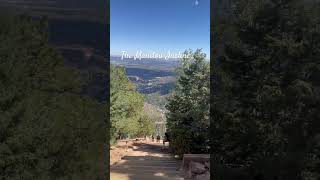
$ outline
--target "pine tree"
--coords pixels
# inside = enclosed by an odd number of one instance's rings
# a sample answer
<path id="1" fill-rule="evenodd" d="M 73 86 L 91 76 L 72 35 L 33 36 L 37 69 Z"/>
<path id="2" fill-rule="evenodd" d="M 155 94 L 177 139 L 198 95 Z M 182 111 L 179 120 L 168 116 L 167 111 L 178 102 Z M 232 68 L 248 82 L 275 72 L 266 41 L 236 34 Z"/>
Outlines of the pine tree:
<path id="1" fill-rule="evenodd" d="M 141 94 L 137 92 L 134 84 L 130 81 L 126 75 L 125 68 L 112 65 L 110 74 L 111 80 L 111 98 L 110 96 L 111 105 L 110 109 L 111 113 L 111 142 L 114 142 L 116 138 L 129 137 L 140 137 L 152 134 L 154 130 L 154 122 L 144 111 L 144 98 Z"/>
<path id="2" fill-rule="evenodd" d="M 209 84 L 209 64 L 205 59 L 205 54 L 198 49 L 196 52 L 188 51 L 185 52 L 185 58 L 182 59 L 181 67 L 177 68 L 178 78 L 176 87 L 172 95 L 168 100 L 168 103 L 166 107 L 168 111 L 167 115 L 167 128 L 172 140 L 170 144 L 178 154 L 189 153 L 196 153 L 207 152 L 208 141 L 209 115 L 209 97 L 210 93 Z"/>
<path id="3" fill-rule="evenodd" d="M 315 167 L 319 166 L 319 146 L 316 142 L 319 135 L 319 91 L 320 54 L 320 21 L 319 17 L 320 7 L 319 3 L 297 1 L 293 0 L 278 1 L 266 0 L 240 0 L 235 2 L 235 7 L 233 19 L 233 24 L 225 24 L 232 32 L 224 36 L 233 37 L 226 41 L 224 48 L 224 55 L 217 57 L 215 62 L 214 105 L 213 120 L 211 124 L 213 136 L 213 153 L 219 156 L 226 163 L 246 164 L 253 169 L 252 175 L 262 173 L 268 179 L 278 176 L 284 179 L 298 179 L 307 178 L 316 179 L 320 176 L 315 172 Z"/>

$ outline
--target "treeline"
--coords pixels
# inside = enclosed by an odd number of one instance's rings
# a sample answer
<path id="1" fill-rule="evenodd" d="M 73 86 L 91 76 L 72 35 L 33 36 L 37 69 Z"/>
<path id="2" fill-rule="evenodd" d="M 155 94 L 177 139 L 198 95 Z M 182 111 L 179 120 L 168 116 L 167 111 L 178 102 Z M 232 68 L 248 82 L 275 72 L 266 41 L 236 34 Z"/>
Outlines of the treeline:
<path id="1" fill-rule="evenodd" d="M 44 20 L 36 21 L 26 16 L 13 17 L 5 15 L 0 15 L 0 179 L 12 180 L 19 179 L 31 180 L 38 179 L 44 180 L 57 179 L 104 179 L 107 175 L 105 163 L 107 156 L 106 126 L 105 105 L 100 103 L 93 99 L 81 94 L 83 83 L 77 70 L 64 65 L 64 60 L 55 49 L 48 44 L 47 22 Z"/>
<path id="2" fill-rule="evenodd" d="M 110 80 L 111 78 L 110 87 L 111 90 L 110 97 L 111 104 L 110 109 L 110 116 L 111 126 L 110 130 L 111 136 L 111 144 L 113 144 L 117 139 L 142 137 L 153 134 L 155 130 L 154 117 L 150 114 L 144 111 L 144 105 L 145 101 L 143 95 L 136 91 L 136 86 L 130 81 L 126 75 L 125 68 L 119 66 L 111 65 Z"/>
<path id="3" fill-rule="evenodd" d="M 226 19 L 217 19 L 213 36 L 218 43 L 214 58 L 212 93 L 213 99 L 211 129 L 212 136 L 211 151 L 214 164 L 212 171 L 214 179 L 231 179 L 302 180 L 316 180 L 320 178 L 320 88 L 320 4 L 316 1 L 283 0 L 279 1 L 267 0 L 235 0 L 233 4 L 232 14 Z M 237 167 L 237 173 L 231 168 L 230 164 Z"/>

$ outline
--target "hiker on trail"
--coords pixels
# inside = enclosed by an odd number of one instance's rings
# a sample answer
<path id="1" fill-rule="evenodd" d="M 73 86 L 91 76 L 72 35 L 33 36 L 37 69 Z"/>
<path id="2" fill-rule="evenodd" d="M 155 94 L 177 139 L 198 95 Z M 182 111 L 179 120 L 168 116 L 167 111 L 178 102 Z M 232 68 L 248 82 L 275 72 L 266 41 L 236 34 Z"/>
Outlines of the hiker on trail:
<path id="1" fill-rule="evenodd" d="M 160 141 L 160 137 L 161 136 L 157 135 L 156 142 L 159 143 Z"/>
<path id="2" fill-rule="evenodd" d="M 154 142 L 154 136 L 152 134 L 152 142 Z"/>
<path id="3" fill-rule="evenodd" d="M 126 153 L 128 150 L 128 140 L 129 142 L 128 136 L 125 140 L 126 145 L 125 148 Z"/>
<path id="4" fill-rule="evenodd" d="M 166 132 L 164 137 L 163 140 L 163 149 L 165 147 L 165 143 L 168 142 L 170 142 L 170 138 L 168 133 Z"/>

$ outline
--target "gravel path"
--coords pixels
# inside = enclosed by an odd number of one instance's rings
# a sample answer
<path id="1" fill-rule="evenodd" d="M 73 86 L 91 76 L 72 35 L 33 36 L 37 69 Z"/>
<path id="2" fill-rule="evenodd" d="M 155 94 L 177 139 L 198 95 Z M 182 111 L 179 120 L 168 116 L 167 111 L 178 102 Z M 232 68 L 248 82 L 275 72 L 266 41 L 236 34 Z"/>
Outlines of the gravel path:
<path id="1" fill-rule="evenodd" d="M 132 148 L 128 150 L 121 160 L 117 162 L 111 166 L 111 171 L 110 175 L 112 180 L 183 180 L 183 178 L 181 177 L 179 169 L 181 165 L 181 162 L 173 158 L 167 151 L 167 146 L 164 150 L 161 144 L 154 143 L 148 142 L 141 142 L 139 143 L 133 143 Z"/>

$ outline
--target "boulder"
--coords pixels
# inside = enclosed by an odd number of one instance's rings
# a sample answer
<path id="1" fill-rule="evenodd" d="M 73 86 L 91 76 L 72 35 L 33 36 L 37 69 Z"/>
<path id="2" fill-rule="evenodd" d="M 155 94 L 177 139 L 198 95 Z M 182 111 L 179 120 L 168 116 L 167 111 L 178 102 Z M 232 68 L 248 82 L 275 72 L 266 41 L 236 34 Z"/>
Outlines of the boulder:
<path id="1" fill-rule="evenodd" d="M 210 162 L 206 162 L 204 163 L 205 167 L 206 168 L 210 170 Z"/>
<path id="2" fill-rule="evenodd" d="M 195 162 L 190 162 L 190 170 L 192 174 L 202 174 L 206 172 L 207 170 L 205 167 L 205 165 L 201 163 Z"/>
<path id="3" fill-rule="evenodd" d="M 209 165 L 210 159 L 210 155 L 208 154 L 184 154 L 183 159 L 182 167 L 181 168 L 182 172 L 184 175 L 185 179 L 193 179 L 197 176 L 199 175 L 203 175 L 204 176 L 200 176 L 200 178 L 203 177 L 208 176 L 209 173 L 209 180 L 210 178 L 210 169 Z M 205 175 L 202 174 L 207 174 Z"/>
<path id="4" fill-rule="evenodd" d="M 200 175 L 196 175 L 193 179 L 196 180 L 210 180 L 210 173 L 211 172 L 207 171 L 205 173 Z"/>
<path id="5" fill-rule="evenodd" d="M 210 155 L 208 154 L 185 154 L 183 155 L 182 170 L 184 171 L 188 171 L 190 164 L 190 162 L 196 162 L 201 163 L 210 162 Z"/>

